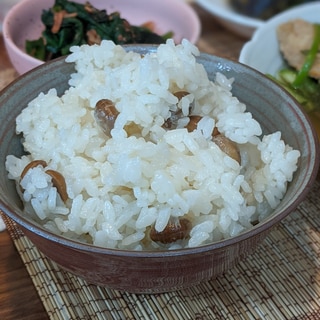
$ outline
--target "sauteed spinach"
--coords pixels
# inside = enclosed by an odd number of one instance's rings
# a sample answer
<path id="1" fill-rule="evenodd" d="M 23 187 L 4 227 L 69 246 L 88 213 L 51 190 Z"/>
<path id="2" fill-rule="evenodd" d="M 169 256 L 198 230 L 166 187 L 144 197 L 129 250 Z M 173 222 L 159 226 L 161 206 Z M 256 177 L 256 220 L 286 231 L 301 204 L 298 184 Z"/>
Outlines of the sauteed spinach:
<path id="1" fill-rule="evenodd" d="M 65 55 L 70 52 L 70 47 L 76 45 L 100 43 L 104 39 L 111 40 L 117 44 L 144 43 L 163 43 L 168 38 L 173 36 L 172 31 L 166 34 L 161 36 L 153 32 L 149 26 L 138 26 L 130 25 L 128 21 L 120 16 L 120 12 L 115 12 L 108 14 L 106 10 L 99 10 L 94 7 L 88 2 L 82 4 L 66 0 L 56 0 L 52 8 L 42 11 L 41 19 L 45 27 L 44 31 L 39 39 L 26 41 L 26 49 L 27 53 L 36 58 L 45 61 Z"/>

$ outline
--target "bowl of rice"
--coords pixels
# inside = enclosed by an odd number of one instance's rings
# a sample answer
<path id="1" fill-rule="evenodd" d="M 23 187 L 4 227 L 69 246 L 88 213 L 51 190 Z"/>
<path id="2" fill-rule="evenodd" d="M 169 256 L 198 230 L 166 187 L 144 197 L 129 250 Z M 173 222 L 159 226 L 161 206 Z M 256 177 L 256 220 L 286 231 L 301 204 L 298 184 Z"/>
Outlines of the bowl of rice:
<path id="1" fill-rule="evenodd" d="M 44 64 L 25 74 L 2 91 L 0 99 L 0 114 L 2 119 L 6 119 L 0 129 L 1 144 L 0 161 L 0 202 L 2 211 L 15 221 L 40 251 L 64 269 L 94 284 L 136 293 L 155 293 L 182 289 L 219 276 L 255 251 L 273 227 L 297 207 L 307 194 L 316 177 L 319 163 L 317 137 L 306 115 L 293 98 L 267 77 L 244 65 L 218 57 L 199 52 L 198 48 L 185 39 L 178 45 L 171 39 L 164 44 L 119 46 L 110 41 L 103 41 L 100 45 L 73 47 L 71 55 Z"/>

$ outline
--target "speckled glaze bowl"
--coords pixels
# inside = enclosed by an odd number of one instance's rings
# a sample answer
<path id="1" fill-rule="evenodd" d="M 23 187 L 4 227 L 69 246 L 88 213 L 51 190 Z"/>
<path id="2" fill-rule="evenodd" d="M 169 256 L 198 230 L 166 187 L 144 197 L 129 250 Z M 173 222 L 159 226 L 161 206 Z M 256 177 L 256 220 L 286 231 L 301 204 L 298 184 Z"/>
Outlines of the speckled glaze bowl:
<path id="1" fill-rule="evenodd" d="M 23 153 L 20 137 L 15 135 L 15 119 L 28 102 L 42 91 L 46 92 L 50 88 L 55 87 L 60 95 L 68 87 L 67 83 L 69 76 L 74 70 L 73 64 L 66 64 L 62 58 L 45 64 L 25 74 L 1 92 L 0 101 L 0 115 L 2 122 L 0 129 L 0 208 L 20 226 L 23 231 L 41 252 L 54 261 L 64 269 L 85 279 L 90 283 L 135 293 L 153 293 L 171 291 L 189 287 L 220 275 L 254 252 L 275 225 L 295 209 L 307 194 L 316 177 L 319 163 L 318 149 L 319 145 L 316 135 L 305 114 L 291 97 L 273 82 L 258 72 L 241 64 L 210 55 L 202 54 L 197 60 L 205 66 L 212 80 L 217 71 L 224 73 L 229 78 L 234 77 L 233 94 L 246 104 L 248 109 L 262 125 L 265 134 L 281 129 L 283 139 L 294 148 L 301 151 L 299 166 L 284 198 L 271 215 L 264 221 L 238 236 L 197 248 L 154 252 L 138 252 L 106 249 L 73 241 L 53 234 L 23 215 L 21 202 L 17 194 L 14 183 L 8 179 L 4 161 L 9 153 L 20 157 Z M 132 46 L 130 50 L 145 53 L 155 48 L 148 46 L 141 47 Z"/>

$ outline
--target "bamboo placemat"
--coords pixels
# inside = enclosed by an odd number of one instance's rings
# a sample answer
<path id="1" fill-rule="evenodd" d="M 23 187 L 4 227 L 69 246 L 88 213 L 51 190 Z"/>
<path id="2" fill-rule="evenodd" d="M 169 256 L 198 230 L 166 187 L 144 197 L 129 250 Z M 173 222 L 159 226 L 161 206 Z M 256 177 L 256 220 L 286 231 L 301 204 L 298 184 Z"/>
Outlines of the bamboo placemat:
<path id="1" fill-rule="evenodd" d="M 320 319 L 320 203 L 318 195 L 320 183 L 316 182 L 313 188 L 304 202 L 281 223 L 276 226 L 255 253 L 222 276 L 191 288 L 175 292 L 150 295 L 128 293 L 88 284 L 81 279 L 61 269 L 53 262 L 42 255 L 22 233 L 13 222 L 4 216 L 8 230 L 48 314 L 51 319 L 193 319 L 315 319 Z"/>

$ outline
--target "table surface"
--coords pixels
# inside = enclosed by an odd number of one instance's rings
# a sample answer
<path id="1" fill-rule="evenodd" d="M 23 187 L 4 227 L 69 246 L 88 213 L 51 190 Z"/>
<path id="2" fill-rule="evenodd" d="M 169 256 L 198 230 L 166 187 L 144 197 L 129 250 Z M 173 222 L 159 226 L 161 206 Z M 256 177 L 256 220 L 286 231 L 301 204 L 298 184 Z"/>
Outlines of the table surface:
<path id="1" fill-rule="evenodd" d="M 0 232 L 0 319 L 30 319 L 34 320 L 41 319 L 50 319 L 26 268 L 7 229 L 5 231 Z M 202 33 L 197 45 L 201 51 L 225 57 L 236 61 L 243 45 L 247 40 L 236 35 L 223 28 L 215 19 L 212 15 L 196 5 L 193 5 L 200 18 L 202 25 Z M 6 53 L 2 37 L 0 35 L 0 87 L 10 82 L 16 75 Z M 316 317 L 312 319 L 320 319 Z"/>

